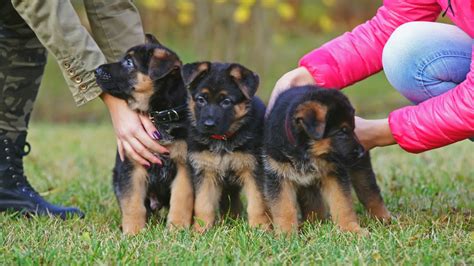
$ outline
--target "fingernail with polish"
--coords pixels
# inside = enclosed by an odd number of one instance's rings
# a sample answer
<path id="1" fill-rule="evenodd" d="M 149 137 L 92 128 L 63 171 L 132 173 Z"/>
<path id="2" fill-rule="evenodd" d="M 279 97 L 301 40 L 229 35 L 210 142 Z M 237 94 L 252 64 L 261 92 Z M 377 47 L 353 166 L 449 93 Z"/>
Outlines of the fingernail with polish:
<path id="1" fill-rule="evenodd" d="M 144 164 L 143 166 L 147 169 L 148 169 L 152 166 L 149 164 Z"/>
<path id="2" fill-rule="evenodd" d="M 155 131 L 153 132 L 153 136 L 156 140 L 160 140 L 161 138 L 161 133 L 160 135 L 159 131 Z"/>

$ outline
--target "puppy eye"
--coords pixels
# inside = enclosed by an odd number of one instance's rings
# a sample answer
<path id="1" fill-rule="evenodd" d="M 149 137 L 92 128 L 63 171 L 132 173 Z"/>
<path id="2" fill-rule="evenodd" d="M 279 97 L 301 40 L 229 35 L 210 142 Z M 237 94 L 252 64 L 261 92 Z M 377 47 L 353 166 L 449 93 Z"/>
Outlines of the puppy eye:
<path id="1" fill-rule="evenodd" d="M 197 101 L 198 105 L 201 105 L 202 106 L 207 104 L 207 100 L 202 96 L 197 96 L 196 99 L 196 103 Z"/>
<path id="2" fill-rule="evenodd" d="M 126 64 L 124 65 L 128 68 L 132 68 L 134 67 L 134 63 L 132 59 L 131 58 L 127 58 L 124 63 Z"/>
<path id="3" fill-rule="evenodd" d="M 221 106 L 225 108 L 226 108 L 232 105 L 232 100 L 231 100 L 228 98 L 225 99 L 221 101 Z"/>
<path id="4" fill-rule="evenodd" d="M 348 135 L 350 132 L 350 130 L 346 127 L 342 127 L 338 132 L 339 135 Z"/>

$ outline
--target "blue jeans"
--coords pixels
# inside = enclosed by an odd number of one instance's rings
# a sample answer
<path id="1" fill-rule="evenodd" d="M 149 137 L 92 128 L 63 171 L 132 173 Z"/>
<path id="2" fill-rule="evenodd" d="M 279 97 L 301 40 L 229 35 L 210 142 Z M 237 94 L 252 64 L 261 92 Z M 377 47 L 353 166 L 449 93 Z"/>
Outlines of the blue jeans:
<path id="1" fill-rule="evenodd" d="M 384 71 L 390 84 L 412 103 L 416 104 L 441 94 L 453 88 L 465 80 L 470 69 L 473 39 L 456 26 L 441 23 L 429 22 L 411 22 L 403 25 L 395 30 L 384 47 L 382 58 Z"/>

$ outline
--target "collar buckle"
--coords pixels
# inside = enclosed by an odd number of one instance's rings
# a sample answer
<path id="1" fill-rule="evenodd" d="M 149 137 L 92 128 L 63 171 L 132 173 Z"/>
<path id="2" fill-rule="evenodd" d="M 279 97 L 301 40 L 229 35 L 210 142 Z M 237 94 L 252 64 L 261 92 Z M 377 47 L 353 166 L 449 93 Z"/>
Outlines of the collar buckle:
<path id="1" fill-rule="evenodd" d="M 180 119 L 180 117 L 178 113 L 175 109 L 171 109 L 167 111 L 167 114 L 170 121 L 179 121 Z"/>
<path id="2" fill-rule="evenodd" d="M 152 121 L 158 123 L 165 123 L 176 122 L 180 120 L 181 118 L 177 110 L 173 109 L 167 109 L 169 110 L 158 111 L 154 111 L 149 113 L 149 116 Z"/>

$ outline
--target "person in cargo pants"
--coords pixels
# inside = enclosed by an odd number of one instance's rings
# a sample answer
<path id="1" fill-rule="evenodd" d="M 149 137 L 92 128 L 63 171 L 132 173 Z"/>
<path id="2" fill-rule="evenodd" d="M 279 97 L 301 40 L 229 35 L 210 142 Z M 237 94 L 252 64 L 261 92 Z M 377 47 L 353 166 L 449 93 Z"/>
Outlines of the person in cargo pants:
<path id="1" fill-rule="evenodd" d="M 57 216 L 64 218 L 72 216 L 85 216 L 79 209 L 54 205 L 48 202 L 33 189 L 24 174 L 22 158 L 30 152 L 30 146 L 26 141 L 28 124 L 41 81 L 47 58 L 47 51 L 51 53 L 58 63 L 78 107 L 100 96 L 109 110 L 117 136 L 119 151 L 123 159 L 124 152 L 143 164 L 150 162 L 159 164 L 159 159 L 151 152 L 167 152 L 164 148 L 158 145 L 150 136 L 156 130 L 149 119 L 130 110 L 124 101 L 103 93 L 95 81 L 94 70 L 99 65 L 118 60 L 128 48 L 143 43 L 145 38 L 139 14 L 131 0 L 84 0 L 85 9 L 92 29 L 92 35 L 83 27 L 70 1 L 56 0 L 43 1 L 37 0 L 27 1 L 14 0 L 3 1 L 0 10 L 0 211 L 11 210 L 35 214 Z"/>

